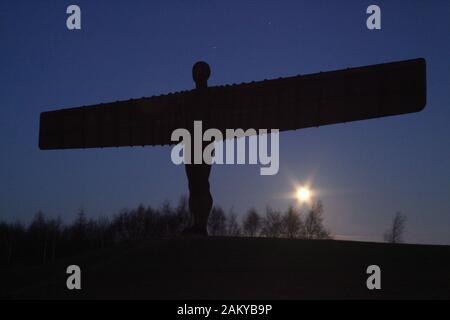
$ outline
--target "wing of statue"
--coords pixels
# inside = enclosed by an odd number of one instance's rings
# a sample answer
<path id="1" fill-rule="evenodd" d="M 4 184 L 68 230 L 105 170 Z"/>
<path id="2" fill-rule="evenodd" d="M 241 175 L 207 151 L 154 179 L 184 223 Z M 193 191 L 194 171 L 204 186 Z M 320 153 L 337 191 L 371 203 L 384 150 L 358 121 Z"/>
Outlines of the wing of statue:
<path id="1" fill-rule="evenodd" d="M 161 145 L 171 145 L 171 135 L 174 129 L 191 127 L 194 120 L 203 120 L 204 128 L 233 129 L 277 129 L 284 131 L 418 112 L 426 106 L 426 63 L 424 59 L 410 60 L 308 75 L 234 85 L 211 87 L 204 90 L 193 90 L 152 97 L 40 113 L 40 124 L 39 145 L 41 149 L 58 149 Z"/>

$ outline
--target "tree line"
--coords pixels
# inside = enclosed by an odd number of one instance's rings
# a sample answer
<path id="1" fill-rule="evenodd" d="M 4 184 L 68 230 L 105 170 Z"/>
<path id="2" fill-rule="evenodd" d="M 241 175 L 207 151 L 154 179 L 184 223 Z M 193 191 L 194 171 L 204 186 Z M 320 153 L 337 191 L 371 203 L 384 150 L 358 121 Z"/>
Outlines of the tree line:
<path id="1" fill-rule="evenodd" d="M 176 237 L 191 223 L 191 216 L 189 212 L 187 199 L 183 196 L 176 206 L 172 206 L 168 201 L 158 208 L 140 206 L 131 210 L 123 210 L 112 217 L 88 218 L 83 210 L 78 213 L 76 218 L 70 225 L 63 224 L 61 218 L 49 218 L 40 210 L 29 224 L 0 222 L 0 265 L 27 265 L 44 264 L 57 259 L 72 256 L 90 250 L 99 249 L 121 244 L 146 240 Z M 319 200 L 304 213 L 293 207 L 284 212 L 268 208 L 261 214 L 255 209 L 250 209 L 240 220 L 235 212 L 231 210 L 227 213 L 219 206 L 213 207 L 209 221 L 208 230 L 210 235 L 215 236 L 286 238 L 313 239 L 330 239 L 330 233 L 323 225 L 323 205 Z"/>

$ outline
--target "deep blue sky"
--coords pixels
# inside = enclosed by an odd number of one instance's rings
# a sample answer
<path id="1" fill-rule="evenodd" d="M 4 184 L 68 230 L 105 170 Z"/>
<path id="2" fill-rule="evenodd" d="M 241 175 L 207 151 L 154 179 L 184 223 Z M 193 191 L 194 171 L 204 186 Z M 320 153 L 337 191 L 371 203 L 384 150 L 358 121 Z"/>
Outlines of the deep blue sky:
<path id="1" fill-rule="evenodd" d="M 0 219 L 28 221 L 39 208 L 53 216 L 60 215 L 69 222 L 82 206 L 90 216 L 114 213 L 125 207 L 136 207 L 139 203 L 157 205 L 166 199 L 175 202 L 188 189 L 184 169 L 171 164 L 169 148 L 152 148 L 58 151 L 43 152 L 38 149 L 39 112 L 47 110 L 145 96 L 192 88 L 191 67 L 196 60 L 205 60 L 213 67 L 210 85 L 257 80 L 421 57 L 428 61 L 428 104 L 426 110 L 418 114 L 304 130 L 281 135 L 280 173 L 274 177 L 261 177 L 257 166 L 215 166 L 212 175 L 212 191 L 217 204 L 242 212 L 252 206 L 262 209 L 268 204 L 275 208 L 284 209 L 294 202 L 281 196 L 293 190 L 293 182 L 311 181 L 325 205 L 327 226 L 340 238 L 380 240 L 395 211 L 400 210 L 408 216 L 408 242 L 450 243 L 450 2 L 445 0 L 427 1 L 119 1 L 0 1 Z M 366 7 L 376 3 L 382 8 L 382 31 L 369 31 L 366 27 Z M 82 12 L 82 31 L 66 30 L 66 7 L 71 4 L 80 5 Z"/>

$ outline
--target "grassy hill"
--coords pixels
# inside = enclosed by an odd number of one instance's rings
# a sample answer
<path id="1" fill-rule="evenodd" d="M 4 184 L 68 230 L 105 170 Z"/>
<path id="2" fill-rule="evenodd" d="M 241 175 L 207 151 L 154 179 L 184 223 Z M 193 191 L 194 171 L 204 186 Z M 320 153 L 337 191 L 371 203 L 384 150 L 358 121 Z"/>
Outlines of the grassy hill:
<path id="1" fill-rule="evenodd" d="M 317 241 L 253 238 L 201 238 L 189 239 L 154 240 L 142 243 L 95 251 L 75 258 L 61 260 L 45 266 L 2 269 L 0 273 L 0 294 L 3 298 L 74 299 L 292 299 L 376 299 L 431 298 L 450 299 L 450 246 L 398 245 L 336 241 Z M 80 265 L 82 272 L 82 291 L 70 291 L 66 289 L 66 267 L 72 264 Z M 366 287 L 366 267 L 374 264 L 381 266 L 382 274 L 380 291 L 369 291 Z"/>

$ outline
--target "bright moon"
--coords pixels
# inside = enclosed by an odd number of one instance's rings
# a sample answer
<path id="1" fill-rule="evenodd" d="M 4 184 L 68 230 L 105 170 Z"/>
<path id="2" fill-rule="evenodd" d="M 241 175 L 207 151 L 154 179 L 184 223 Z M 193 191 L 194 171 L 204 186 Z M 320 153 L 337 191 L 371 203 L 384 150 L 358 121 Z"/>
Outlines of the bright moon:
<path id="1" fill-rule="evenodd" d="M 311 191 L 307 188 L 301 188 L 297 190 L 297 197 L 300 202 L 306 202 L 310 200 L 311 196 Z"/>

